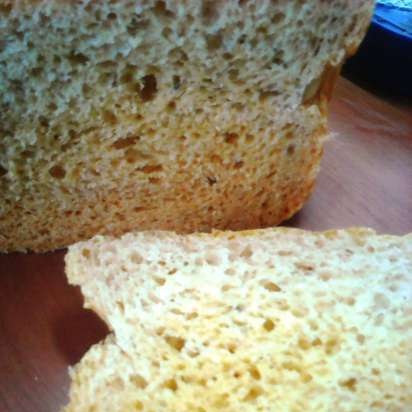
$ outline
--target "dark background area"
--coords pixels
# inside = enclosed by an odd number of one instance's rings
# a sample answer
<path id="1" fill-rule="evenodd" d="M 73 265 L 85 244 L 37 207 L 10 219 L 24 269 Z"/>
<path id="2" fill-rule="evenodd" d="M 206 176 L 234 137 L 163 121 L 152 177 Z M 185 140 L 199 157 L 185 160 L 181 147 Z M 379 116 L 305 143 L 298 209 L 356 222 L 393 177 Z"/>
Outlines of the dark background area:
<path id="1" fill-rule="evenodd" d="M 364 89 L 372 92 L 376 95 L 394 103 L 406 106 L 412 106 L 412 9 L 409 11 L 390 8 L 377 4 L 374 17 L 365 38 L 354 57 L 348 59 L 342 70 L 342 75 L 355 83 Z"/>

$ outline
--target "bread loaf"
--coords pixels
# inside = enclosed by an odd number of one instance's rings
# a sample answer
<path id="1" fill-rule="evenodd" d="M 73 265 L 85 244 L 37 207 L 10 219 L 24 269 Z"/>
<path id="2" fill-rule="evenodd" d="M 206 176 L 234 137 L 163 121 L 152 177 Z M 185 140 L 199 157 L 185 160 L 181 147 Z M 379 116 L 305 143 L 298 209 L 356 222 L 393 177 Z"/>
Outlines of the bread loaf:
<path id="1" fill-rule="evenodd" d="M 179 236 L 173 233 L 155 232 L 128 234 L 118 239 L 99 237 L 70 247 L 66 259 L 66 271 L 70 283 L 81 286 L 86 307 L 93 309 L 106 321 L 113 333 L 103 342 L 92 347 L 72 372 L 70 400 L 65 412 L 140 411 L 170 412 L 217 411 L 289 411 L 322 412 L 376 411 L 409 412 L 412 406 L 412 234 L 403 237 L 376 235 L 372 230 L 362 229 L 343 230 L 318 233 L 279 228 L 245 232 L 234 232 Z"/>
<path id="2" fill-rule="evenodd" d="M 326 134 L 326 101 L 344 56 L 355 51 L 366 29 L 372 10 L 373 1 L 338 0 L 274 1 L 212 0 L 119 1 L 1 0 L 0 5 L 0 82 L 2 89 L 0 96 L 0 251 L 31 249 L 41 251 L 57 248 L 99 233 L 116 235 L 131 229 L 172 229 L 180 232 L 218 228 L 247 228 L 277 224 L 299 209 L 312 190 Z"/>

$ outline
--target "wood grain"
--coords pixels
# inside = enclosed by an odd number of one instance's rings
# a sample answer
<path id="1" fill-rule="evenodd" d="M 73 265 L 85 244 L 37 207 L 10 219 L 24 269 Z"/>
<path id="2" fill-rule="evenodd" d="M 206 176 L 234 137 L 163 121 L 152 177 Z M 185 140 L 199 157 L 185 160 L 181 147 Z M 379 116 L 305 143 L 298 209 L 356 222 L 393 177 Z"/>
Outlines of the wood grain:
<path id="1" fill-rule="evenodd" d="M 358 88 L 346 80 L 340 79 L 331 105 L 330 124 L 333 135 L 327 144 L 318 183 L 314 193 L 304 209 L 286 224 L 315 230 L 358 225 L 375 227 L 378 231 L 399 234 L 412 231 L 412 109 L 395 107 Z M 56 412 L 66 400 L 69 381 L 67 367 L 77 362 L 88 348 L 106 335 L 107 329 L 93 313 L 82 309 L 81 297 L 78 289 L 67 285 L 64 274 L 63 259 L 64 251 L 41 255 L 27 254 L 0 255 L 0 411 L 11 412 Z"/>

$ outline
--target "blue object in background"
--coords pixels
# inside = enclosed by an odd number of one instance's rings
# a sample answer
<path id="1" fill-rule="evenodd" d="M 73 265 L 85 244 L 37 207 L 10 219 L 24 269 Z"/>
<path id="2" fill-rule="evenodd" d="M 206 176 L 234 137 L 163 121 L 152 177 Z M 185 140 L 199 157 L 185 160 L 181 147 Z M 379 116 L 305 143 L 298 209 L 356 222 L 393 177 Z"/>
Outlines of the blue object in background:
<path id="1" fill-rule="evenodd" d="M 353 80 L 366 84 L 375 90 L 394 97 L 398 96 L 412 100 L 412 0 L 382 0 L 377 2 L 371 25 L 363 42 L 355 56 L 348 60 L 343 69 L 343 74 Z"/>

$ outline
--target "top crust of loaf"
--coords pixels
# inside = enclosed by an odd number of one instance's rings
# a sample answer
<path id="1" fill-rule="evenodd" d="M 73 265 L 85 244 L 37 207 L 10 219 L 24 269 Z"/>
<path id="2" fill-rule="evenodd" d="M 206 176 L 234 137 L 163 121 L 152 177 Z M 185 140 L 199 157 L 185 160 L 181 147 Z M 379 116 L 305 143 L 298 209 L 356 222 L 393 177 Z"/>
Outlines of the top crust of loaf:
<path id="1" fill-rule="evenodd" d="M 113 332 L 104 343 L 94 346 L 72 372 L 72 386 L 67 411 L 176 411 L 329 411 L 339 405 L 339 411 L 369 410 L 406 412 L 412 409 L 412 363 L 412 234 L 402 237 L 378 235 L 372 230 L 359 228 L 318 233 L 279 228 L 244 232 L 220 232 L 182 236 L 167 232 L 144 232 L 128 234 L 120 238 L 97 237 L 70 247 L 66 259 L 66 271 L 70 282 L 81 286 L 86 306 L 94 309 L 104 318 Z"/>

